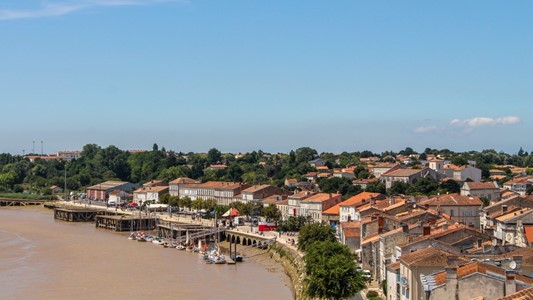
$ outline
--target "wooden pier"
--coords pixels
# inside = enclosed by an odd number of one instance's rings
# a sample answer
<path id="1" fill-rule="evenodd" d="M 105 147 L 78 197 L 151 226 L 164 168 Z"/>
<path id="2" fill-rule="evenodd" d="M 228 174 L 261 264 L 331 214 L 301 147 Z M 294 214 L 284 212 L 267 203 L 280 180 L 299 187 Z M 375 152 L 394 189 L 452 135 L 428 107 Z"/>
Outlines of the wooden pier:
<path id="1" fill-rule="evenodd" d="M 97 228 L 102 228 L 117 231 L 143 231 L 154 230 L 156 227 L 156 223 L 157 219 L 153 217 L 144 217 L 121 215 L 97 215 L 95 222 Z"/>
<path id="2" fill-rule="evenodd" d="M 4 198 L 0 198 L 0 207 L 3 206 L 9 207 L 10 206 L 17 206 L 36 205 L 41 205 L 50 200 L 45 200 L 25 199 L 16 199 Z"/>
<path id="3" fill-rule="evenodd" d="M 67 208 L 54 208 L 54 219 L 72 222 L 91 222 L 95 221 L 96 217 L 100 212 L 100 211 L 94 209 L 74 208 L 69 209 Z"/>

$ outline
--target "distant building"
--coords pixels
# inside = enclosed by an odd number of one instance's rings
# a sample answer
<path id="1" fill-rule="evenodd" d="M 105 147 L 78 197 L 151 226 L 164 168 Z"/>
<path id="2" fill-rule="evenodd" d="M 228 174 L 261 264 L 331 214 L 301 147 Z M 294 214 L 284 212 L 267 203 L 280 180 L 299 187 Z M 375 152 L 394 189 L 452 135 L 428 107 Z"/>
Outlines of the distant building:
<path id="1" fill-rule="evenodd" d="M 462 196 L 458 194 L 447 194 L 445 195 L 440 195 L 434 196 L 425 201 L 420 202 L 418 205 L 434 210 L 438 212 L 442 212 L 446 214 L 456 221 L 478 229 L 480 228 L 480 215 L 479 213 L 484 203 L 476 196 Z"/>
<path id="2" fill-rule="evenodd" d="M 81 158 L 81 151 L 59 151 L 58 153 L 57 151 L 57 156 L 62 157 L 64 157 L 66 161 L 67 160 L 77 159 Z"/>
<path id="3" fill-rule="evenodd" d="M 169 184 L 169 192 L 171 196 L 176 196 L 180 197 L 180 186 L 185 185 L 190 185 L 199 184 L 196 180 L 189 178 L 185 177 L 181 177 L 171 181 Z"/>
<path id="4" fill-rule="evenodd" d="M 489 200 L 500 200 L 500 188 L 496 182 L 465 182 L 461 189 L 461 195 L 466 196 L 472 196 L 481 197 L 485 198 Z"/>
<path id="5" fill-rule="evenodd" d="M 310 166 L 316 168 L 322 166 L 324 166 L 326 164 L 326 160 L 319 158 L 309 161 Z"/>
<path id="6" fill-rule="evenodd" d="M 136 187 L 136 185 L 132 183 L 128 182 L 120 181 L 107 181 L 86 188 L 86 195 L 87 199 L 91 200 L 102 201 L 107 201 L 111 192 L 115 190 L 120 190 L 131 193 Z"/>
<path id="7" fill-rule="evenodd" d="M 146 201 L 155 201 L 155 203 L 159 203 L 161 196 L 162 196 L 169 193 L 169 187 L 167 186 L 154 186 L 150 187 L 143 187 L 138 189 L 133 192 L 133 200 L 139 203 L 142 203 Z"/>

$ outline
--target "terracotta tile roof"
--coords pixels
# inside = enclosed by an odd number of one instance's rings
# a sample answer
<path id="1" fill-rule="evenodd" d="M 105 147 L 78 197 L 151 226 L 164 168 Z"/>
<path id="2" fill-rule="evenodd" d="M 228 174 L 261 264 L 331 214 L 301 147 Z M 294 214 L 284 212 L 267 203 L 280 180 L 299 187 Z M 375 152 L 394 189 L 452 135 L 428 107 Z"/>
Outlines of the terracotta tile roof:
<path id="1" fill-rule="evenodd" d="M 400 261 L 396 261 L 396 262 L 390 264 L 385 267 L 388 269 L 394 271 L 396 271 L 400 269 Z"/>
<path id="2" fill-rule="evenodd" d="M 398 166 L 398 164 L 394 163 L 379 163 L 375 165 L 374 168 L 392 168 L 396 166 Z"/>
<path id="3" fill-rule="evenodd" d="M 297 193 L 292 195 L 289 195 L 288 198 L 293 199 L 298 199 L 302 200 L 316 194 L 315 192 L 305 191 L 301 191 Z"/>
<path id="4" fill-rule="evenodd" d="M 519 291 L 513 294 L 497 299 L 500 300 L 532 300 L 533 298 L 533 286 Z"/>
<path id="5" fill-rule="evenodd" d="M 233 189 L 241 187 L 241 184 L 237 182 L 228 182 L 214 181 L 210 181 L 208 182 L 203 183 L 199 186 L 202 188 L 224 189 Z"/>
<path id="6" fill-rule="evenodd" d="M 445 267 L 448 263 L 448 257 L 455 254 L 433 247 L 428 247 L 430 248 L 421 249 L 411 253 L 400 256 L 400 262 L 408 266 L 440 266 Z M 468 260 L 458 257 L 459 261 L 468 262 Z"/>
<path id="7" fill-rule="evenodd" d="M 303 177 L 316 177 L 318 174 L 318 172 L 309 172 L 305 174 L 304 173 Z"/>
<path id="8" fill-rule="evenodd" d="M 87 187 L 87 189 L 100 190 L 105 190 L 117 187 L 123 185 L 127 184 L 130 182 L 120 181 L 108 181 L 98 184 L 94 185 L 89 187 Z"/>
<path id="9" fill-rule="evenodd" d="M 276 201 L 276 205 L 288 205 L 288 202 L 290 201 L 286 200 L 282 200 L 277 202 Z"/>
<path id="10" fill-rule="evenodd" d="M 519 248 L 513 251 L 505 253 L 499 256 L 502 258 L 511 258 L 511 260 L 513 256 L 522 256 L 522 265 L 525 266 L 533 266 L 533 248 L 529 248 L 528 247 L 524 248 Z"/>
<path id="11" fill-rule="evenodd" d="M 139 193 L 156 192 L 162 192 L 170 190 L 168 186 L 152 186 L 150 187 L 143 187 L 138 189 L 133 192 L 135 193 Z"/>
<path id="12" fill-rule="evenodd" d="M 185 177 L 181 177 L 176 179 L 175 179 L 170 182 L 170 184 L 192 184 L 197 183 L 197 181 L 193 179 Z"/>
<path id="13" fill-rule="evenodd" d="M 512 222 L 520 219 L 532 213 L 533 211 L 532 209 L 528 208 L 524 208 L 517 211 L 516 211 L 497 217 L 496 220 L 502 222 Z"/>
<path id="14" fill-rule="evenodd" d="M 337 204 L 326 210 L 321 213 L 324 215 L 339 215 L 340 213 L 340 209 L 339 204 Z"/>
<path id="15" fill-rule="evenodd" d="M 253 193 L 261 190 L 264 189 L 271 187 L 271 185 L 264 184 L 262 185 L 255 185 L 244 190 L 241 192 Z"/>
<path id="16" fill-rule="evenodd" d="M 520 176 L 522 177 L 517 177 L 511 180 L 504 183 L 504 185 L 521 184 L 533 184 L 533 176 Z"/>
<path id="17" fill-rule="evenodd" d="M 368 237 L 361 242 L 361 245 L 366 245 L 366 244 L 375 242 L 379 241 L 380 237 L 380 235 L 378 234 L 374 234 L 376 235 L 371 235 L 373 236 Z"/>
<path id="18" fill-rule="evenodd" d="M 360 228 L 361 222 L 359 221 L 352 221 L 348 222 L 341 222 L 340 225 L 342 229 L 355 228 Z"/>
<path id="19" fill-rule="evenodd" d="M 209 166 L 209 168 L 216 169 L 223 169 L 227 168 L 227 166 L 223 164 L 213 164 Z"/>
<path id="20" fill-rule="evenodd" d="M 422 171 L 421 169 L 396 169 L 398 170 L 390 171 L 382 175 L 382 177 L 409 177 Z"/>
<path id="21" fill-rule="evenodd" d="M 362 192 L 344 201 L 339 204 L 341 206 L 354 206 L 356 207 L 364 203 L 369 203 L 371 198 L 379 199 L 378 198 L 384 199 L 385 196 L 383 194 L 379 193 Z"/>
<path id="22" fill-rule="evenodd" d="M 325 193 L 319 193 L 314 195 L 313 195 L 303 200 L 302 202 L 324 202 L 331 199 L 343 197 L 342 196 L 341 194 Z"/>
<path id="23" fill-rule="evenodd" d="M 465 186 L 466 184 L 470 190 L 474 190 L 493 189 L 499 189 L 498 185 L 494 182 L 465 182 Z"/>
<path id="24" fill-rule="evenodd" d="M 487 274 L 487 272 L 493 273 L 501 275 L 505 275 L 505 270 L 501 268 L 492 265 L 486 264 L 479 262 L 470 262 L 463 265 L 457 267 L 456 271 L 457 273 L 457 279 L 461 280 L 460 279 L 467 276 L 472 274 L 477 273 Z M 441 271 L 432 275 L 434 279 L 435 286 L 439 286 L 446 283 L 446 271 Z"/>
<path id="25" fill-rule="evenodd" d="M 360 237 L 360 228 L 348 228 L 343 230 L 343 235 L 347 238 L 353 238 Z"/>
<path id="26" fill-rule="evenodd" d="M 478 197 L 474 196 L 462 196 L 458 194 L 447 194 L 445 195 L 433 196 L 433 197 L 425 201 L 420 202 L 419 205 L 422 206 L 426 205 L 433 206 L 482 206 L 483 202 Z"/>
<path id="27" fill-rule="evenodd" d="M 524 226 L 525 236 L 528 243 L 533 243 L 533 226 L 529 225 L 531 226 Z"/>

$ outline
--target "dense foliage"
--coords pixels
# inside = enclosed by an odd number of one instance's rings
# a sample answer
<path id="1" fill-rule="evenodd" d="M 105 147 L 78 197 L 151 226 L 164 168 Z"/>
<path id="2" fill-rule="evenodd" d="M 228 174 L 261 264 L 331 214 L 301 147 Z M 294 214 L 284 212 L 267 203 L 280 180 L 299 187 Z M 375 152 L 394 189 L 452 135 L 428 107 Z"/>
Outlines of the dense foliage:
<path id="1" fill-rule="evenodd" d="M 365 280 L 357 270 L 355 260 L 355 255 L 351 253 L 348 247 L 339 243 L 335 237 L 334 230 L 330 225 L 317 223 L 313 223 L 302 226 L 298 239 L 298 248 L 304 252 L 305 272 L 305 292 L 310 298 L 333 299 L 340 299 L 349 298 L 365 287 Z"/>
<path id="2" fill-rule="evenodd" d="M 375 157 L 384 161 L 393 161 L 396 155 L 412 155 L 407 165 L 420 167 L 417 159 L 424 159 L 429 155 L 439 155 L 458 165 L 476 163 L 476 167 L 480 168 L 484 179 L 488 179 L 490 170 L 496 166 L 509 165 L 533 168 L 533 154 L 520 149 L 516 154 L 508 154 L 493 150 L 473 151 L 457 153 L 447 149 L 440 150 L 427 148 L 421 154 L 408 147 L 396 153 L 388 151 L 378 154 L 370 151 L 334 153 L 320 153 L 309 147 L 302 147 L 288 153 L 269 154 L 260 150 L 238 155 L 223 153 L 214 147 L 206 153 L 185 153 L 169 151 L 154 144 L 150 151 L 138 152 L 124 151 L 112 145 L 104 148 L 94 144 L 89 144 L 84 146 L 81 152 L 81 158 L 67 162 L 56 160 L 30 162 L 26 157 L 18 155 L 0 154 L 0 191 L 19 192 L 25 191 L 46 194 L 52 185 L 63 187 L 65 183 L 65 167 L 67 190 L 82 190 L 86 187 L 108 180 L 121 180 L 140 183 L 155 179 L 170 181 L 179 177 L 188 177 L 205 182 L 210 180 L 231 181 L 241 181 L 251 184 L 272 184 L 282 187 L 286 178 L 305 180 L 302 176 L 308 172 L 317 171 L 307 162 L 318 157 L 326 160 L 326 165 L 331 168 L 356 167 L 354 176 L 359 179 L 372 177 L 364 162 L 359 161 L 363 158 Z M 429 194 L 458 191 L 459 187 L 452 182 L 438 184 L 427 180 L 411 186 L 396 186 L 388 193 Z M 322 191 L 342 194 L 345 199 L 362 191 L 346 178 L 321 179 L 318 183 Z M 366 191 L 386 193 L 383 183 L 376 182 L 368 184 Z M 510 169 L 506 167 L 500 167 L 508 175 L 498 183 L 504 182 L 512 177 Z M 214 164 L 226 164 L 226 169 L 209 168 Z M 531 175 L 533 169 L 526 170 Z"/>
<path id="3" fill-rule="evenodd" d="M 304 252 L 306 252 L 310 246 L 314 243 L 319 241 L 322 242 L 334 242 L 337 240 L 335 235 L 335 231 L 333 227 L 326 224 L 318 223 L 312 223 L 303 226 L 299 232 L 298 241 L 298 249 Z"/>

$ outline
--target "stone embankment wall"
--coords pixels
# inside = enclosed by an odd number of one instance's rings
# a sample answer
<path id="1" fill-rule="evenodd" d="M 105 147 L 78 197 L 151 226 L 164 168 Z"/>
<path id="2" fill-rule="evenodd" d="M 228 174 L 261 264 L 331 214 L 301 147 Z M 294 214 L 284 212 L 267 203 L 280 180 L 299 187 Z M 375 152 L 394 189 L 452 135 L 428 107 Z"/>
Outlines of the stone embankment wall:
<path id="1" fill-rule="evenodd" d="M 304 269 L 304 262 L 302 257 L 295 251 L 291 249 L 287 248 L 282 245 L 278 243 L 274 243 L 269 247 L 268 252 L 270 257 L 282 265 L 286 273 L 289 277 L 291 281 L 293 288 L 295 299 L 300 300 L 310 300 L 310 298 L 305 295 L 304 290 L 304 280 L 305 276 Z"/>

